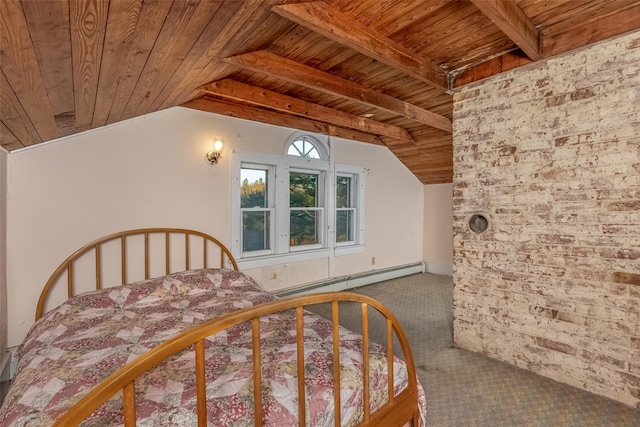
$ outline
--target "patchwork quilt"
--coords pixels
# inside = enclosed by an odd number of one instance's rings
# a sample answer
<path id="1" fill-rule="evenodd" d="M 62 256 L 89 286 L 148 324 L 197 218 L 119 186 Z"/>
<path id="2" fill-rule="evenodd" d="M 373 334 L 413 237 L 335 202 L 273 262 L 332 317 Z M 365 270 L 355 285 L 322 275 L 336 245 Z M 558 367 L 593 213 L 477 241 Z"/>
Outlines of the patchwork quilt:
<path id="1" fill-rule="evenodd" d="M 273 300 L 274 296 L 262 289 L 249 277 L 236 271 L 221 269 L 204 269 L 187 271 L 119 287 L 90 292 L 74 297 L 48 313 L 33 326 L 19 350 L 19 364 L 11 387 L 0 412 L 0 426 L 48 426 L 99 382 L 118 369 L 155 346 L 185 330 L 229 312 Z M 253 384 L 250 323 L 245 323 L 211 336 L 206 340 L 207 402 L 209 425 L 224 426 L 253 426 Z M 298 411 L 295 312 L 289 311 L 261 318 L 261 341 L 263 408 L 264 426 L 296 426 Z M 195 409 L 195 353 L 188 347 L 136 379 L 136 411 L 139 426 L 185 426 L 198 424 Z M 306 311 L 304 316 L 305 379 L 307 398 L 307 423 L 312 426 L 334 426 L 333 390 L 332 331 L 331 322 Z M 356 425 L 362 418 L 362 343 L 360 335 L 341 328 L 340 342 L 342 425 Z M 373 411 L 387 401 L 387 376 L 385 348 L 370 342 L 370 404 Z M 109 400 L 81 425 L 100 427 L 123 424 L 122 393 Z M 407 384 L 407 372 L 402 361 L 394 360 L 394 386 L 397 395 Z M 420 386 L 420 405 L 423 418 L 426 411 L 424 392 Z"/>

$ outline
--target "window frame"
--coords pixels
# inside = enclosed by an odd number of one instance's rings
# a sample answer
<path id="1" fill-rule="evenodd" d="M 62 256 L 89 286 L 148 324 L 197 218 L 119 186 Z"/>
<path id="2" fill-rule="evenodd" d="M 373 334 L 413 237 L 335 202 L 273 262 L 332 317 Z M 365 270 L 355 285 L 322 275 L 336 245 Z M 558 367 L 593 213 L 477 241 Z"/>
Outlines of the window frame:
<path id="1" fill-rule="evenodd" d="M 336 200 L 335 213 L 336 247 L 354 245 L 357 241 L 357 229 L 358 225 L 357 210 L 357 202 L 356 198 L 357 190 L 357 181 L 355 176 L 351 174 L 341 173 L 336 172 Z M 338 241 L 338 217 L 339 212 L 352 212 L 352 223 L 350 224 L 351 228 L 351 233 L 347 233 L 351 239 L 343 241 Z M 337 182 L 339 178 L 349 178 L 348 199 L 349 199 L 347 207 L 339 207 L 337 203 L 338 186 Z"/>
<path id="2" fill-rule="evenodd" d="M 266 207 L 262 208 L 244 208 L 239 205 L 240 215 L 239 213 L 240 229 L 240 250 L 242 258 L 266 256 L 271 255 L 275 252 L 275 185 L 271 184 L 275 182 L 276 178 L 275 167 L 271 165 L 260 164 L 248 162 L 244 162 L 240 164 L 240 188 L 242 185 L 242 169 L 264 170 L 266 173 L 266 193 L 267 200 Z M 253 251 L 244 251 L 244 235 L 243 216 L 244 212 L 259 212 L 270 212 L 269 229 L 269 249 Z"/>
<path id="3" fill-rule="evenodd" d="M 328 137 L 324 136 L 319 136 L 313 135 L 307 132 L 299 131 L 291 136 L 287 141 L 283 154 L 295 158 L 300 158 L 304 159 L 315 160 L 315 158 L 311 158 L 289 154 L 290 147 L 294 145 L 295 142 L 301 140 L 312 144 L 316 150 L 319 156 L 319 160 L 330 160 L 331 156 L 331 149 L 328 143 Z"/>
<path id="4" fill-rule="evenodd" d="M 307 168 L 289 167 L 287 177 L 288 183 L 290 178 L 290 173 L 301 173 L 318 176 L 317 183 L 316 206 L 312 207 L 290 207 L 290 189 L 288 192 L 289 199 L 287 204 L 289 212 L 289 220 L 292 210 L 307 210 L 320 211 L 321 214 L 320 223 L 315 226 L 319 229 L 318 236 L 319 243 L 303 245 L 291 245 L 289 242 L 289 252 L 293 252 L 320 249 L 326 247 L 327 237 L 326 227 L 327 221 L 327 211 L 326 207 L 327 205 L 328 193 L 326 189 L 327 185 L 327 171 Z M 291 238 L 290 221 L 288 230 L 289 238 Z"/>
<path id="5" fill-rule="evenodd" d="M 232 184 L 230 201 L 231 227 L 231 250 L 240 267 L 248 269 L 292 262 L 296 262 L 364 252 L 364 181 L 365 169 L 361 167 L 335 164 L 331 158 L 331 146 L 314 137 L 316 142 L 320 144 L 327 155 L 326 159 L 306 158 L 287 154 L 290 144 L 299 138 L 301 134 L 297 133 L 287 141 L 283 155 L 250 152 L 234 151 L 232 159 Z M 269 209 L 273 209 L 270 220 L 270 238 L 272 243 L 270 250 L 242 252 L 242 213 L 244 208 L 240 208 L 241 169 L 248 167 L 255 169 L 271 170 L 272 176 L 267 185 Z M 318 174 L 318 193 L 317 206 L 311 209 L 322 209 L 322 224 L 318 225 L 320 242 L 316 244 L 294 246 L 290 244 L 290 191 L 289 171 Z M 350 176 L 355 190 L 354 200 L 356 212 L 355 241 L 336 243 L 336 177 L 341 175 Z"/>
<path id="6" fill-rule="evenodd" d="M 364 251 L 365 239 L 365 218 L 364 214 L 365 206 L 365 169 L 361 167 L 339 164 L 335 164 L 335 175 L 334 186 L 337 186 L 337 177 L 342 176 L 352 177 L 352 201 L 356 212 L 354 216 L 354 241 L 340 242 L 336 241 L 337 233 L 334 233 L 334 242 L 336 254 L 339 255 L 354 253 L 358 253 Z M 337 205 L 332 211 L 338 212 Z M 335 222 L 336 219 L 334 216 L 334 227 L 338 228 Z M 334 193 L 334 202 L 336 197 Z"/>

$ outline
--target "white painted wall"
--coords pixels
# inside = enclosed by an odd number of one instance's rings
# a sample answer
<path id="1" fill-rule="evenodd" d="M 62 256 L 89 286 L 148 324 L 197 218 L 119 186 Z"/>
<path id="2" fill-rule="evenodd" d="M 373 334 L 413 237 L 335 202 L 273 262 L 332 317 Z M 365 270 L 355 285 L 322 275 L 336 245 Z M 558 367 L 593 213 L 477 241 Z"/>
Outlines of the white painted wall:
<path id="1" fill-rule="evenodd" d="M 6 256 L 7 250 L 6 240 L 7 208 L 7 177 L 8 155 L 4 149 L 0 148 L 0 373 L 3 369 L 7 346 L 8 334 L 7 325 L 8 321 L 7 314 L 6 268 Z"/>
<path id="2" fill-rule="evenodd" d="M 100 236 L 124 229 L 167 226 L 199 229 L 218 237 L 228 245 L 230 238 L 230 183 L 232 150 L 282 153 L 286 141 L 296 130 L 273 126 L 180 108 L 175 108 L 31 148 L 12 152 L 9 157 L 7 247 L 11 249 L 7 261 L 9 346 L 18 345 L 33 322 L 36 301 L 41 288 L 55 267 L 69 254 L 82 245 Z M 369 168 L 366 185 L 366 253 L 336 258 L 334 262 L 324 259 L 247 271 L 269 290 L 280 290 L 327 278 L 422 261 L 422 244 L 423 186 L 386 148 L 334 138 L 337 163 L 360 165 Z M 211 166 L 204 160 L 204 153 L 211 149 L 214 136 L 221 136 L 226 142 L 219 165 Z M 376 265 L 370 264 L 375 255 Z"/>
<path id="3" fill-rule="evenodd" d="M 444 184 L 424 185 L 424 229 L 423 260 L 425 263 L 426 271 L 438 274 L 453 275 L 453 185 L 450 183 Z"/>
<path id="4" fill-rule="evenodd" d="M 357 255 L 340 257 L 335 260 L 335 276 L 342 276 L 357 271 L 366 271 L 421 261 L 422 247 L 423 185 L 386 147 L 370 145 L 366 145 L 367 151 L 362 151 L 362 144 L 357 143 L 339 144 L 336 148 L 337 163 L 361 166 L 367 169 L 366 179 L 365 212 L 365 234 L 366 250 L 363 256 Z M 375 257 L 375 265 L 372 265 L 372 257 Z"/>

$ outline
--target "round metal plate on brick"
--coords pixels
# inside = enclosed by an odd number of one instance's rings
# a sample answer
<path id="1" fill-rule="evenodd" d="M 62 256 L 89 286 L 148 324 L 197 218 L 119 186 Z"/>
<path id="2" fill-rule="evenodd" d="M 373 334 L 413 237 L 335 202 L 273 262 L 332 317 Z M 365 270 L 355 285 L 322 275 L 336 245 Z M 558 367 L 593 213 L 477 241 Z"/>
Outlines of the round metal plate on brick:
<path id="1" fill-rule="evenodd" d="M 488 228 L 489 222 L 486 216 L 482 214 L 475 214 L 470 217 L 469 223 L 469 228 L 475 233 L 482 233 Z"/>

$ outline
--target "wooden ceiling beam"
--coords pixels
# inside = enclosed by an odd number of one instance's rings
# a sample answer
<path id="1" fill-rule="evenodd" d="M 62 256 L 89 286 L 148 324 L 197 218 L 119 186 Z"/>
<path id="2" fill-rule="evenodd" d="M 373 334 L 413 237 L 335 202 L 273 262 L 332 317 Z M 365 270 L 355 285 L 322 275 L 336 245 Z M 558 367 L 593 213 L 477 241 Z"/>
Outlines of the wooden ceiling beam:
<path id="1" fill-rule="evenodd" d="M 340 126 L 365 132 L 365 133 L 382 135 L 397 139 L 416 142 L 408 131 L 402 128 L 351 114 L 331 108 L 301 100 L 255 86 L 228 79 L 224 79 L 219 81 L 208 84 L 200 89 L 204 92 L 232 100 L 246 102 L 257 106 L 271 109 L 281 112 L 295 115 Z"/>
<path id="2" fill-rule="evenodd" d="M 637 18 L 640 14 L 640 5 L 635 5 L 601 19 L 589 22 L 552 37 L 545 37 L 543 41 L 544 57 L 548 58 L 592 43 L 629 32 L 640 28 L 640 23 Z M 454 87 L 459 87 L 472 82 L 531 63 L 532 61 L 523 55 L 518 50 L 499 56 L 457 73 L 454 80 Z"/>
<path id="3" fill-rule="evenodd" d="M 615 36 L 621 35 L 627 32 L 640 29 L 640 3 L 595 21 L 585 23 L 581 26 L 575 27 L 570 30 L 551 38 L 544 38 L 543 43 L 544 55 L 547 57 L 555 55 Z"/>
<path id="4" fill-rule="evenodd" d="M 181 105 L 183 107 L 239 118 L 273 125 L 280 126 L 329 135 L 357 141 L 366 142 L 378 145 L 384 145 L 380 138 L 374 135 L 354 130 L 344 128 L 313 120 L 266 110 L 258 108 L 236 104 L 230 102 L 214 99 L 207 97 L 203 97 L 185 103 Z"/>
<path id="5" fill-rule="evenodd" d="M 449 87 L 446 72 L 434 63 L 416 54 L 402 45 L 371 29 L 366 25 L 354 19 L 335 8 L 322 1 L 278 5 L 271 8 L 274 12 L 302 26 L 320 34 L 336 42 L 377 60 L 395 69 L 411 76 L 439 90 L 448 91 Z"/>
<path id="6" fill-rule="evenodd" d="M 225 58 L 225 62 L 244 68 L 270 75 L 286 81 L 328 94 L 344 98 L 409 118 L 416 121 L 452 133 L 451 121 L 447 118 L 377 91 L 321 71 L 263 50 Z"/>
<path id="7" fill-rule="evenodd" d="M 481 63 L 473 67 L 468 68 L 456 74 L 453 80 L 453 86 L 457 87 L 489 77 L 533 62 L 532 60 L 524 55 L 520 50 L 516 50 L 491 59 Z"/>
<path id="8" fill-rule="evenodd" d="M 517 4 L 509 0 L 469 0 L 486 16 L 522 50 L 528 57 L 534 61 L 543 59 L 540 37 L 539 33 L 534 24 Z"/>

